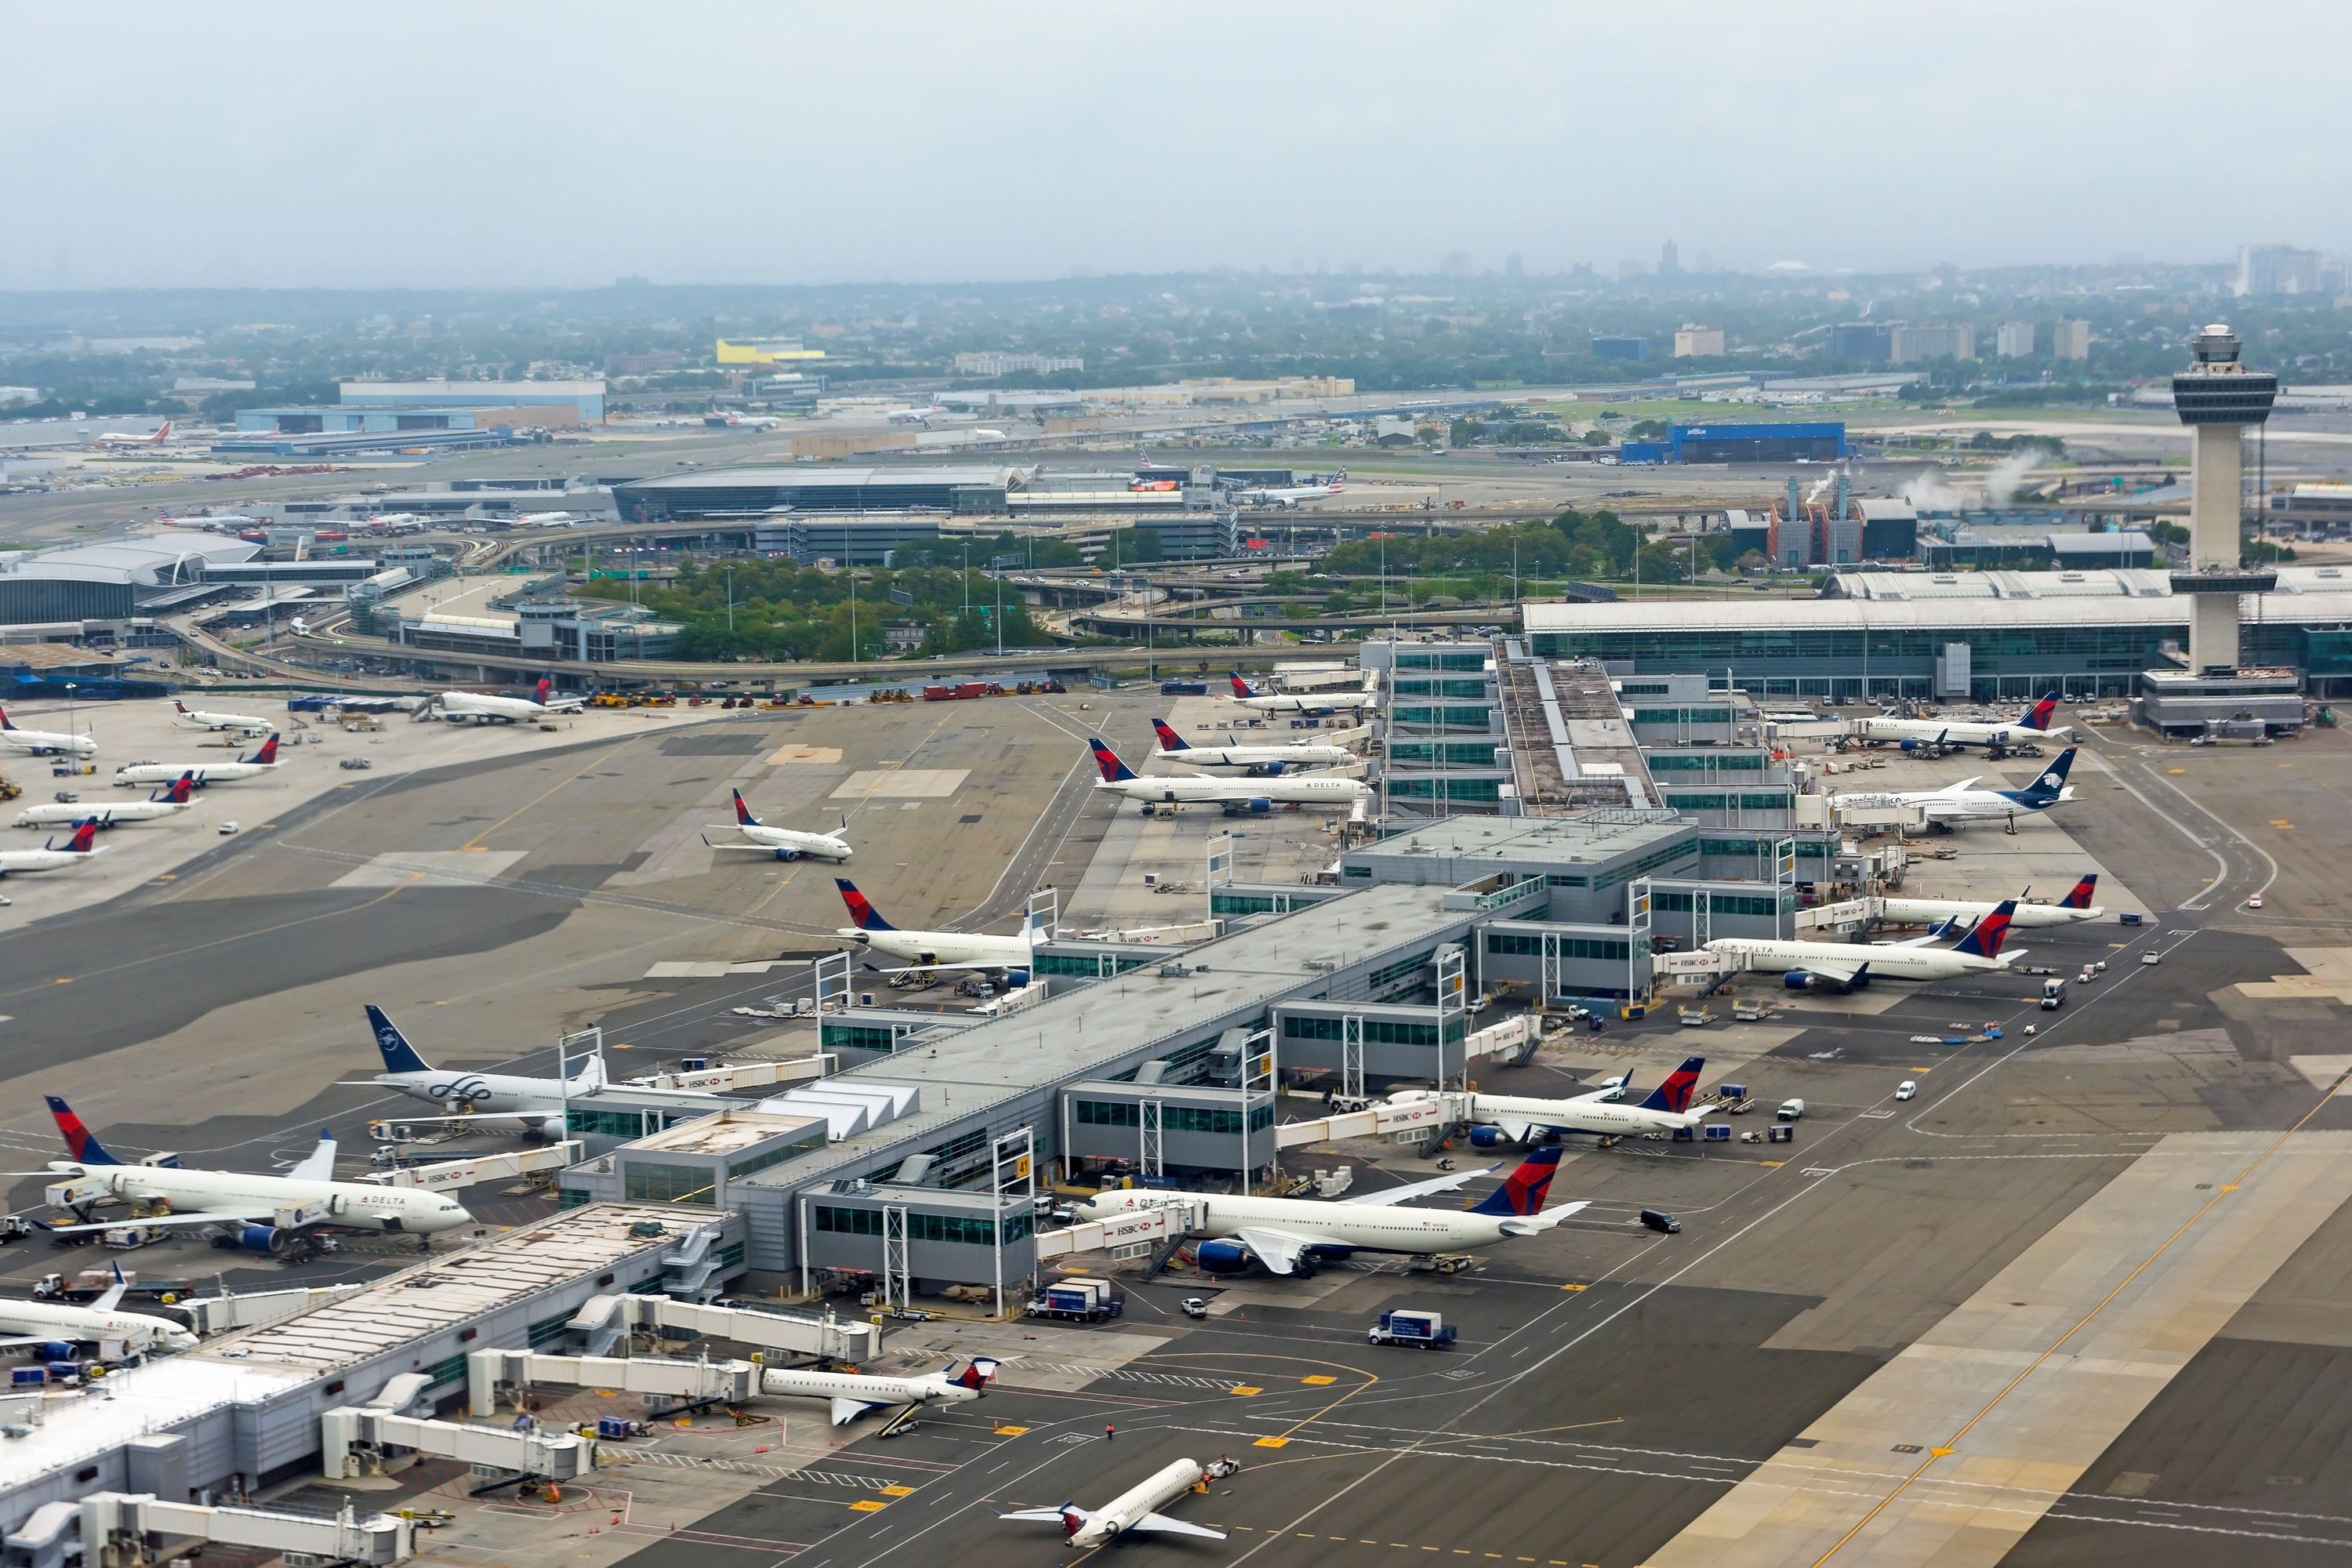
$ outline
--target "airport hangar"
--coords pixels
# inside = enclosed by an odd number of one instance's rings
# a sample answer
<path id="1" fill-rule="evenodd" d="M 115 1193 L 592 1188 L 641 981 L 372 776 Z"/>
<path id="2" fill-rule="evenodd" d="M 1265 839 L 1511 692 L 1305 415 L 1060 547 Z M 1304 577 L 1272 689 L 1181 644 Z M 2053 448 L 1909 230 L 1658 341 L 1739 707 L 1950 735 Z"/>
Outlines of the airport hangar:
<path id="1" fill-rule="evenodd" d="M 2143 692 L 2142 671 L 2172 669 L 2188 644 L 2190 595 L 2175 592 L 2174 574 L 2158 569 L 2075 572 L 1837 573 L 1813 599 L 1738 597 L 1527 605 L 1521 626 L 1538 658 L 1601 659 L 1612 672 L 1707 674 L 1746 691 L 1769 697 L 2028 700 L 2048 690 L 2120 699 Z M 2271 591 L 2242 595 L 2244 659 L 2249 666 L 2303 672 L 2305 694 L 2322 700 L 2352 695 L 2352 567 L 2278 567 Z"/>

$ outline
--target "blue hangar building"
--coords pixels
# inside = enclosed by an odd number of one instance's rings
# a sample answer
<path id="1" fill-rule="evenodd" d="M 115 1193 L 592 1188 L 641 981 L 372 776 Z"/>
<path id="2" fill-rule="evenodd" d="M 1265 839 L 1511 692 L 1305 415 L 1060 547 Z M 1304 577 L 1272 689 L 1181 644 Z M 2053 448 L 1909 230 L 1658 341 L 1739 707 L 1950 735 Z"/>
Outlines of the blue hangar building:
<path id="1" fill-rule="evenodd" d="M 1850 455 L 1843 421 L 1818 422 L 1749 422 L 1673 424 L 1664 441 L 1622 443 L 1620 460 L 1630 463 L 1783 463 L 1800 460 L 1837 461 Z"/>

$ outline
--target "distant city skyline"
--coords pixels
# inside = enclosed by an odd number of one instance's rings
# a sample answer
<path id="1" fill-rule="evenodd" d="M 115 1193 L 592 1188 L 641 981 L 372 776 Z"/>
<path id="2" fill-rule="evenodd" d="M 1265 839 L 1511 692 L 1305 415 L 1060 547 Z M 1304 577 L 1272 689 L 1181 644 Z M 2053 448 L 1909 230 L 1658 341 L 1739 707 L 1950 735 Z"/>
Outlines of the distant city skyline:
<path id="1" fill-rule="evenodd" d="M 1680 251 L 1683 278 L 1801 260 L 1814 273 L 2107 262 L 2117 256 L 2234 267 L 2243 245 L 2352 251 L 2352 215 L 2329 198 L 2352 183 L 2352 146 L 2320 132 L 2336 110 L 2326 72 L 2267 68 L 2287 48 L 2307 62 L 2352 46 L 2352 14 L 2318 5 L 1984 4 L 1962 18 L 1833 0 L 1769 13 L 1706 1 L 1673 13 L 1534 7 L 1476 15 L 1400 5 L 1027 5 L 1018 15 L 919 5 L 856 12 L 713 5 L 674 13 L 608 3 L 386 17 L 261 2 L 226 11 L 153 7 L 100 27 L 65 8 L 12 13 L 11 86 L 1 158 L 14 213 L 0 237 L 0 290 L 137 287 L 585 287 L 635 274 L 664 283 L 972 282 L 1220 268 L 1553 276 L 1587 263 L 1600 279 Z M 2254 159 L 2232 121 L 2179 111 L 2235 94 L 2266 129 Z"/>

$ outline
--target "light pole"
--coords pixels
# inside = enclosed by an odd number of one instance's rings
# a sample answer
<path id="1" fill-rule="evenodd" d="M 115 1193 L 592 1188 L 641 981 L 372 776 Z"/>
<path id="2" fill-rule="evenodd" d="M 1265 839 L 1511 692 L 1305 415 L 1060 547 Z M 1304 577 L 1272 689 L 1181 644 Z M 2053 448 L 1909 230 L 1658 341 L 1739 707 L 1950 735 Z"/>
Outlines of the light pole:
<path id="1" fill-rule="evenodd" d="M 735 626 L 732 607 L 731 581 L 733 566 L 730 563 L 724 569 L 726 590 L 728 628 L 731 637 Z"/>
<path id="2" fill-rule="evenodd" d="M 65 688 L 68 707 L 68 734 L 77 734 L 74 707 L 74 695 L 77 689 L 77 682 L 68 681 Z"/>

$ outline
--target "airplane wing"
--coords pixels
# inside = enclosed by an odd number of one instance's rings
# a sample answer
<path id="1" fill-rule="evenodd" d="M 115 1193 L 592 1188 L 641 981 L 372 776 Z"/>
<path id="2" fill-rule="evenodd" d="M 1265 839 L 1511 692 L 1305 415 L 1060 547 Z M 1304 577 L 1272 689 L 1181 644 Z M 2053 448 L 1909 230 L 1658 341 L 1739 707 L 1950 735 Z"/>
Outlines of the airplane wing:
<path id="1" fill-rule="evenodd" d="M 42 1335 L 32 1335 L 0 1338 L 0 1349 L 14 1348 L 40 1344 L 71 1342 L 79 1339 L 86 1339 L 87 1335 L 79 1335 L 61 1327 L 57 1332 Z"/>
<path id="2" fill-rule="evenodd" d="M 271 1219 L 276 1211 L 269 1205 L 230 1210 L 194 1211 L 145 1219 L 122 1219 L 46 1227 L 54 1233 L 62 1235 L 112 1230 L 136 1225 L 173 1227 L 224 1224 L 249 1223 Z"/>
<path id="3" fill-rule="evenodd" d="M 1312 1244 L 1308 1239 L 1283 1232 L 1250 1227 L 1231 1232 L 1229 1237 L 1246 1247 L 1271 1273 L 1286 1276 L 1295 1272 L 1298 1262 Z"/>
<path id="4" fill-rule="evenodd" d="M 1129 1526 L 1126 1533 L 1149 1531 L 1188 1535 L 1223 1541 L 1227 1538 L 1224 1532 L 1179 1521 L 1155 1512 L 1148 1512 Z"/>
<path id="5" fill-rule="evenodd" d="M 1074 1515 L 1083 1521 L 1090 1521 L 1094 1516 L 1092 1511 L 1071 1505 L 1059 1509 L 1033 1509 L 997 1512 L 996 1517 L 1003 1521 L 1040 1521 L 1062 1522 L 1066 1515 Z"/>
<path id="6" fill-rule="evenodd" d="M 1476 1170 L 1459 1171 L 1436 1178 L 1351 1195 L 1340 1200 L 1344 1204 L 1364 1205 L 1392 1205 L 1421 1196 L 1458 1188 L 1472 1180 L 1493 1174 L 1501 1167 L 1497 1164 Z"/>
<path id="7" fill-rule="evenodd" d="M 856 1418 L 870 1410 L 881 1407 L 880 1403 L 844 1397 L 835 1397 L 830 1401 L 832 1425 L 840 1426 Z"/>
<path id="8" fill-rule="evenodd" d="M 989 970 L 1026 969 L 1032 961 L 1024 959 L 994 959 L 920 964 L 887 969 L 867 966 L 870 972 L 889 974 L 919 973 L 947 970 Z"/>
<path id="9" fill-rule="evenodd" d="M 113 1282 L 91 1304 L 92 1310 L 102 1312 L 110 1311 L 119 1305 L 129 1287 L 119 1263 L 112 1266 Z"/>
<path id="10" fill-rule="evenodd" d="M 1842 960 L 1805 961 L 1801 966 L 1808 974 L 1816 974 L 1842 984 L 1851 985 L 1861 973 L 1868 968 L 1869 960 L 1865 958 L 1852 963 Z"/>

